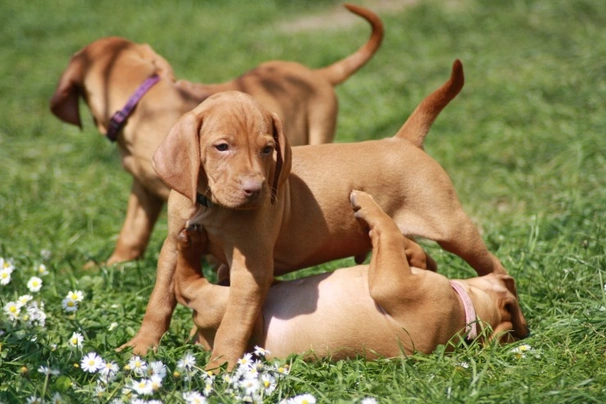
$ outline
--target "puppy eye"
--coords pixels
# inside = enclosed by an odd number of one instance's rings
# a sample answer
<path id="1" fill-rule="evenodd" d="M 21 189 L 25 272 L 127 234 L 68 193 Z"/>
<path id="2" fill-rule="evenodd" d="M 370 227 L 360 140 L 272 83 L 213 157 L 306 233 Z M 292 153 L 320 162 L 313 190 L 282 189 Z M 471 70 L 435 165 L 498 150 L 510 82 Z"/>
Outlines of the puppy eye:
<path id="1" fill-rule="evenodd" d="M 269 154 L 273 152 L 274 151 L 274 147 L 270 145 L 266 146 L 262 149 L 262 154 Z"/>
<path id="2" fill-rule="evenodd" d="M 221 152 L 228 151 L 229 149 L 229 145 L 226 143 L 221 143 L 214 146 L 216 149 L 217 150 Z"/>

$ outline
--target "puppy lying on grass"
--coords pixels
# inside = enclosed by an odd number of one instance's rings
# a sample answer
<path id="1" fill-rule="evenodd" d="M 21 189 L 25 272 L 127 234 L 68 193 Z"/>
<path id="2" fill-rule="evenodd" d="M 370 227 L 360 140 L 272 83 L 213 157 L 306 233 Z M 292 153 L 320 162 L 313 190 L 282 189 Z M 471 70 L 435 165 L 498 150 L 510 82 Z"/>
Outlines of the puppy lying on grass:
<path id="1" fill-rule="evenodd" d="M 463 280 L 450 280 L 440 274 L 426 270 L 428 257 L 414 242 L 403 236 L 395 223 L 367 193 L 353 190 L 350 197 L 353 214 L 363 227 L 368 228 L 372 246 L 371 265 L 362 265 L 296 280 L 276 283 L 271 287 L 249 343 L 262 346 L 277 358 L 296 353 L 336 359 L 358 356 L 369 358 L 398 356 L 415 352 L 431 353 L 438 345 L 476 339 L 489 340 L 496 338 L 503 342 L 510 342 L 528 336 L 528 329 L 519 305 L 513 278 L 508 275 L 495 273 Z M 212 349 L 215 335 L 226 309 L 230 287 L 211 284 L 202 275 L 200 269 L 201 253 L 205 250 L 206 234 L 199 226 L 192 225 L 180 233 L 178 239 L 178 260 L 175 278 L 175 287 L 178 301 L 194 311 L 193 320 L 199 328 L 198 340 L 208 349 Z M 408 265 L 407 253 L 418 268 Z"/>

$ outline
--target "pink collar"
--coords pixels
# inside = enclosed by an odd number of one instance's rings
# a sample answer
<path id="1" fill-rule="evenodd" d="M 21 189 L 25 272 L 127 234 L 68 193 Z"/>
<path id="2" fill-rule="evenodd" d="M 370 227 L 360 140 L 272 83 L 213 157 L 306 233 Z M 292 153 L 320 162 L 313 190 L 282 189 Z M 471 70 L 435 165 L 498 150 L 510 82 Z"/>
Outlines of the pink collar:
<path id="1" fill-rule="evenodd" d="M 471 340 L 475 339 L 478 335 L 477 327 L 477 323 L 478 319 L 474 308 L 473 303 L 470 297 L 461 283 L 457 281 L 451 280 L 450 282 L 452 287 L 459 296 L 463 304 L 465 313 L 466 320 L 465 318 L 467 336 L 467 340 Z"/>
<path id="2" fill-rule="evenodd" d="M 109 123 L 106 136 L 110 141 L 115 142 L 117 139 L 118 134 L 125 124 L 127 119 L 131 114 L 133 110 L 141 99 L 161 78 L 156 74 L 153 74 L 142 83 L 129 99 L 124 107 L 113 115 Z"/>

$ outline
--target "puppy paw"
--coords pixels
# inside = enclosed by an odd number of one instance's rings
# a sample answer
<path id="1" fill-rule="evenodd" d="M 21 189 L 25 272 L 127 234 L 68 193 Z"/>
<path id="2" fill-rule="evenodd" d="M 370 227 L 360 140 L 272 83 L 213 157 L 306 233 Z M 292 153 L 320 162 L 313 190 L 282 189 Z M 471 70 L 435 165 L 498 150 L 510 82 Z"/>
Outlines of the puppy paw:
<path id="1" fill-rule="evenodd" d="M 206 243 L 206 235 L 204 231 L 201 226 L 193 224 L 182 230 L 179 234 L 177 238 L 177 246 L 178 250 L 182 253 L 194 253 L 198 252 L 201 253 Z"/>
<path id="2" fill-rule="evenodd" d="M 371 195 L 363 191 L 353 190 L 350 195 L 350 202 L 354 211 L 354 215 L 357 219 L 362 220 L 368 224 L 372 228 L 376 218 L 387 215 L 382 210 L 380 206 L 376 203 Z"/>

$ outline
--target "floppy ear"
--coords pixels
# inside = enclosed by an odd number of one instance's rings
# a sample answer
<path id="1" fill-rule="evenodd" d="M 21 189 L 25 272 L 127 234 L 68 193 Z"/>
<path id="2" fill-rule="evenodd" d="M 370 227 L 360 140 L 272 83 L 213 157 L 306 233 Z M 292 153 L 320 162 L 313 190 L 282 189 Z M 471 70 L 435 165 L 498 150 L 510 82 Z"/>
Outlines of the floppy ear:
<path id="1" fill-rule="evenodd" d="M 276 144 L 276 161 L 271 182 L 271 203 L 273 204 L 277 197 L 278 189 L 283 185 L 291 171 L 291 148 L 283 130 L 282 122 L 276 113 L 272 113 L 273 127 L 273 137 Z"/>
<path id="2" fill-rule="evenodd" d="M 53 114 L 63 121 L 77 126 L 82 128 L 79 110 L 79 98 L 81 94 L 81 87 L 83 79 L 83 74 L 84 66 L 80 59 L 74 56 L 71 60 L 69 65 L 63 73 L 59 81 L 56 89 L 50 101 L 50 108 Z"/>
<path id="3" fill-rule="evenodd" d="M 155 71 L 159 76 L 168 78 L 172 81 L 176 80 L 172 66 L 168 62 L 168 61 L 158 54 L 147 44 L 143 44 L 140 48 L 143 58 L 151 62 L 155 66 Z"/>
<path id="4" fill-rule="evenodd" d="M 502 309 L 507 311 L 510 317 L 511 324 L 515 337 L 519 339 L 527 337 L 529 335 L 529 331 L 526 320 L 522 313 L 519 303 L 517 292 L 516 290 L 514 278 L 508 275 L 499 275 L 500 278 L 504 283 L 507 289 L 511 293 L 500 303 L 504 306 Z"/>
<path id="5" fill-rule="evenodd" d="M 153 160 L 153 165 L 156 172 L 166 185 L 192 200 L 192 202 L 196 202 L 198 180 L 201 168 L 200 157 L 199 134 L 203 116 L 190 112 L 182 116 L 179 120 L 172 128 L 167 136 L 154 153 Z"/>

